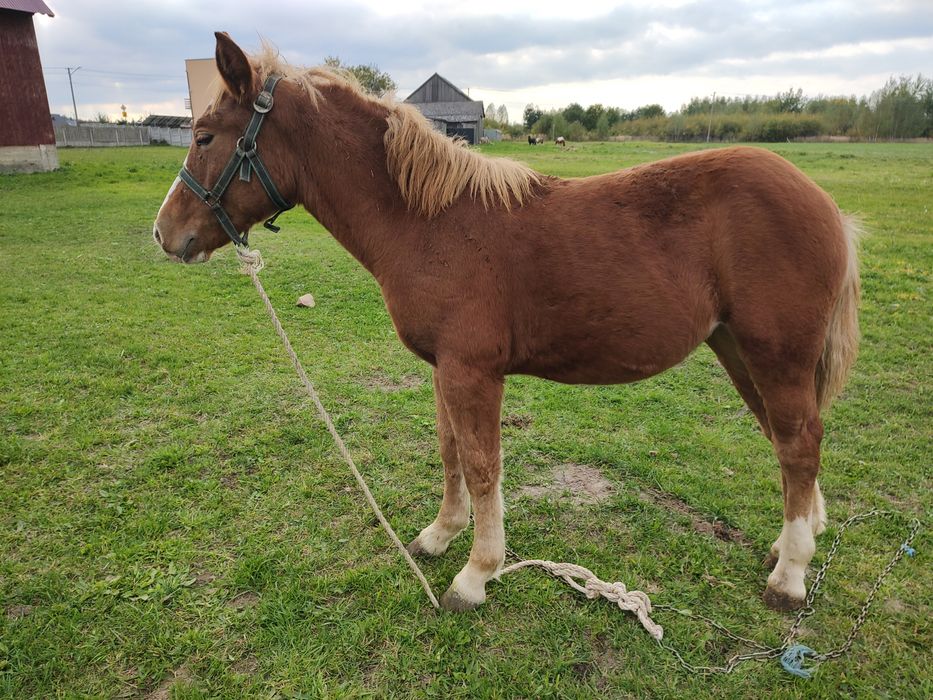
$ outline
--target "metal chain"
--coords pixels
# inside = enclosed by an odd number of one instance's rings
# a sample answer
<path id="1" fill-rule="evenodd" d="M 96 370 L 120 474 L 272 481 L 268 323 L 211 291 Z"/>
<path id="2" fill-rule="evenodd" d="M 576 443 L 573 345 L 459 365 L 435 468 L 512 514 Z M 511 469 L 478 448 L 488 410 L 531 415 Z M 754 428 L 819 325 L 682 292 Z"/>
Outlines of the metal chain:
<path id="1" fill-rule="evenodd" d="M 765 660 L 779 657 L 793 644 L 803 620 L 814 613 L 813 602 L 820 589 L 839 547 L 843 535 L 850 526 L 872 517 L 895 517 L 895 513 L 874 509 L 868 512 L 851 516 L 841 525 L 828 553 L 811 586 L 803 607 L 797 615 L 780 647 L 769 647 L 736 634 L 710 618 L 666 605 L 653 605 L 654 610 L 675 612 L 685 617 L 702 620 L 728 637 L 759 649 L 759 651 L 733 655 L 721 666 L 697 666 L 686 661 L 677 649 L 660 641 L 659 645 L 673 654 L 683 668 L 690 672 L 703 674 L 730 673 L 741 663 L 751 660 Z M 843 645 L 831 651 L 811 656 L 814 661 L 819 662 L 837 658 L 848 652 L 865 621 L 879 589 L 894 567 L 909 549 L 921 526 L 920 521 L 914 517 L 907 538 L 901 543 L 893 556 L 876 579 Z"/>
<path id="2" fill-rule="evenodd" d="M 841 525 L 822 565 L 815 576 L 806 598 L 804 605 L 798 613 L 793 624 L 785 637 L 784 643 L 787 647 L 793 642 L 804 619 L 814 613 L 812 603 L 822 584 L 828 570 L 835 556 L 841 541 L 842 536 L 849 527 L 853 524 L 869 518 L 881 515 L 881 511 L 874 509 L 865 513 L 851 516 Z M 892 561 L 898 561 L 900 548 Z M 889 515 L 886 511 L 883 515 Z"/>
<path id="3" fill-rule="evenodd" d="M 816 655 L 813 659 L 821 661 L 837 658 L 847 652 L 852 645 L 860 629 L 866 620 L 868 612 L 882 584 L 894 567 L 907 551 L 911 551 L 911 544 L 920 530 L 921 525 L 919 519 L 914 518 L 911 524 L 911 529 L 909 535 L 897 550 L 895 554 L 877 578 L 844 644 L 835 650 Z M 895 515 L 889 512 L 871 511 L 883 517 L 891 517 Z M 838 534 L 834 545 L 835 546 L 839 538 Z"/>

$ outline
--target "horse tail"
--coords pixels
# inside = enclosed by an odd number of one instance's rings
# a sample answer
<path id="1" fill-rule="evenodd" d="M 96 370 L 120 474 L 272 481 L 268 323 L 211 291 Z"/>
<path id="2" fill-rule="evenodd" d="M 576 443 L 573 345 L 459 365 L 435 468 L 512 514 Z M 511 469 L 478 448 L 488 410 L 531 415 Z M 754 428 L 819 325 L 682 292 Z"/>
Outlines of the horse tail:
<path id="1" fill-rule="evenodd" d="M 863 231 L 858 219 L 839 213 L 845 238 L 847 256 L 846 269 L 839 294 L 834 305 L 828 327 L 823 351 L 816 370 L 816 385 L 817 399 L 820 409 L 827 408 L 833 399 L 843 388 L 856 357 L 860 338 L 858 316 L 860 293 L 860 278 L 858 264 L 858 241 Z"/>

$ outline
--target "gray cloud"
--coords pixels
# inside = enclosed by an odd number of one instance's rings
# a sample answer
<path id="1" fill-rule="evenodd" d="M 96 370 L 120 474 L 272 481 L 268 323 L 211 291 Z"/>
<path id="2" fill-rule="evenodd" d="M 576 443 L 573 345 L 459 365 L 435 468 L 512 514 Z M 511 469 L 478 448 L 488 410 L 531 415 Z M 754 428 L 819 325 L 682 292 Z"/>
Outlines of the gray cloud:
<path id="1" fill-rule="evenodd" d="M 497 14 L 461 17 L 449 14 L 377 15 L 360 4 L 277 2 L 259 9 L 253 4 L 207 2 L 180 7 L 150 0 L 102 7 L 101 3 L 79 0 L 55 8 L 60 15 L 39 26 L 39 37 L 52 107 L 71 102 L 61 66 L 85 66 L 75 79 L 80 101 L 85 104 L 177 102 L 176 114 L 187 91 L 183 60 L 213 55 L 213 30 L 225 29 L 246 47 L 257 47 L 261 35 L 274 42 L 291 63 L 318 64 L 326 55 L 338 55 L 348 63 L 373 62 L 393 75 L 402 88 L 413 88 L 436 70 L 460 85 L 508 91 L 556 83 L 648 76 L 775 76 L 776 89 L 786 89 L 781 75 L 854 76 L 883 72 L 912 73 L 930 69 L 929 57 L 910 47 L 900 47 L 882 57 L 866 52 L 847 57 L 809 60 L 794 53 L 823 51 L 843 44 L 933 38 L 933 4 L 925 0 L 894 2 L 885 7 L 835 0 L 793 0 L 765 3 L 696 0 L 676 9 L 648 6 L 623 6 L 594 18 L 575 19 Z M 776 52 L 787 52 L 786 58 L 768 59 Z"/>

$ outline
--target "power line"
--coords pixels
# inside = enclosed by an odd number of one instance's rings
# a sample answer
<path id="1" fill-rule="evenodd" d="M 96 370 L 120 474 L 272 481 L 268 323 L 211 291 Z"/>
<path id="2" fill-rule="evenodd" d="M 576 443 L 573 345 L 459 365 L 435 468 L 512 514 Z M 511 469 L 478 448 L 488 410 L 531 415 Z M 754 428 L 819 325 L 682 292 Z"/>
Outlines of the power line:
<path id="1" fill-rule="evenodd" d="M 173 75 L 136 73 L 128 72 L 87 69 L 88 72 L 107 75 L 118 75 L 130 77 L 165 79 L 181 79 L 181 76 L 177 74 Z"/>
<path id="2" fill-rule="evenodd" d="M 96 69 L 84 68 L 85 72 L 95 74 L 119 76 L 142 78 L 181 80 L 182 76 L 177 74 L 173 75 L 136 73 L 119 71 L 111 71 Z M 43 71 L 60 70 L 68 71 L 68 67 L 44 67 Z"/>

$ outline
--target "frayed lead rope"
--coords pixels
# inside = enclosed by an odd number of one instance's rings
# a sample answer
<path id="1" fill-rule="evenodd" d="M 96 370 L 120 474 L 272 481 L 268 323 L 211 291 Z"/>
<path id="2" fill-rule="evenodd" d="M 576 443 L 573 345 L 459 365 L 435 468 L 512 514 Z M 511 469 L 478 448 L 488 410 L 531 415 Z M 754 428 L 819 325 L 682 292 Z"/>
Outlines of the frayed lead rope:
<path id="1" fill-rule="evenodd" d="M 264 267 L 264 262 L 259 250 L 255 249 L 251 249 L 245 246 L 236 245 L 235 248 L 237 256 L 241 264 L 241 270 L 245 275 L 254 274 L 260 272 Z"/>
<path id="2" fill-rule="evenodd" d="M 602 597 L 617 604 L 620 609 L 634 613 L 648 633 L 659 643 L 663 638 L 663 627 L 654 622 L 650 616 L 652 608 L 648 595 L 641 591 L 628 591 L 625 585 L 620 582 L 611 583 L 602 581 L 590 570 L 582 566 L 569 563 L 559 563 L 546 560 L 525 560 L 505 568 L 500 572 L 500 576 L 530 566 L 542 568 L 553 576 L 563 579 L 566 583 L 590 599 Z M 579 584 L 576 579 L 583 580 L 583 585 Z"/>

